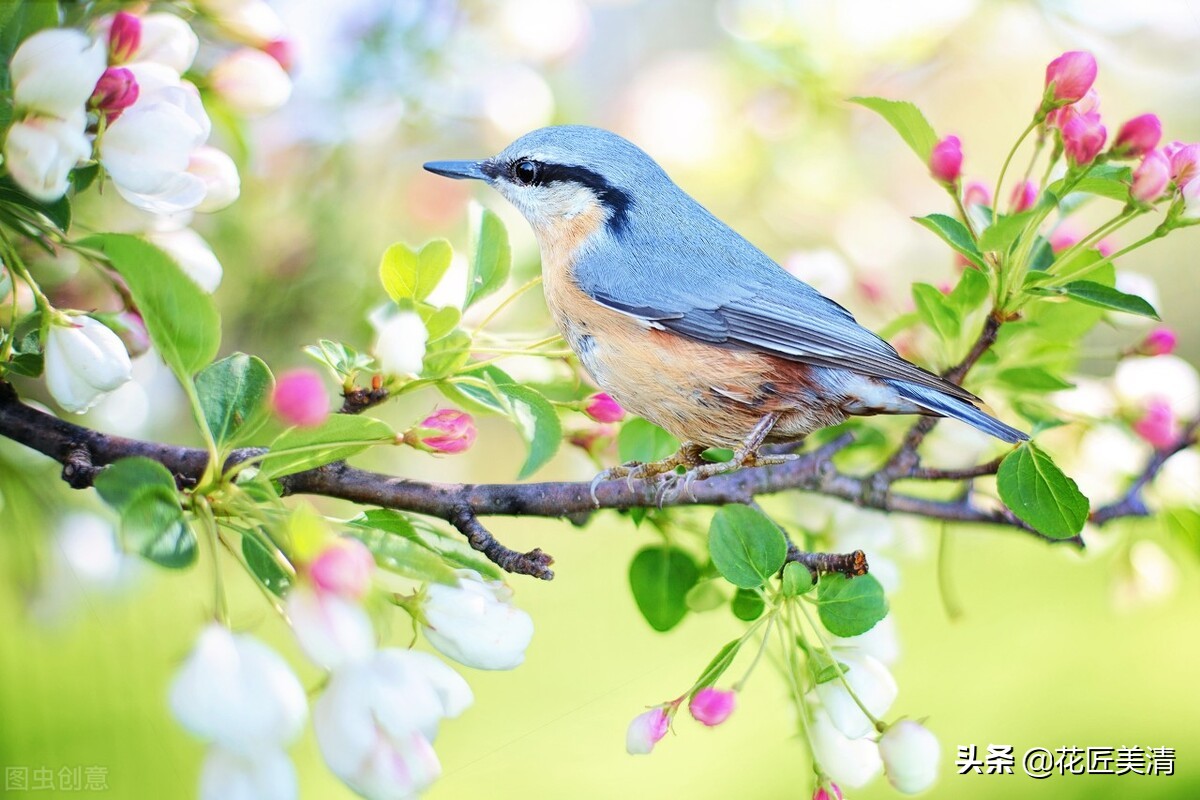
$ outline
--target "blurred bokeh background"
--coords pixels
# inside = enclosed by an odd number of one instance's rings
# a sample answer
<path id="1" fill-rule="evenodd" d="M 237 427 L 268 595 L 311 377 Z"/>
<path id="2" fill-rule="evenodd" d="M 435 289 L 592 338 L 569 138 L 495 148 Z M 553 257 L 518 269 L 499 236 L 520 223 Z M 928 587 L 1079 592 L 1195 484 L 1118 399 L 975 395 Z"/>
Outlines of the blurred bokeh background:
<path id="1" fill-rule="evenodd" d="M 225 266 L 217 300 L 224 316 L 224 351 L 257 352 L 276 370 L 305 363 L 300 347 L 323 337 L 368 344 L 366 312 L 384 298 L 375 276 L 378 256 L 389 243 L 445 236 L 465 250 L 471 199 L 495 209 L 509 224 L 520 274 L 536 274 L 537 250 L 524 222 L 494 194 L 421 172 L 425 159 L 487 157 L 529 129 L 552 123 L 593 123 L 627 135 L 659 160 L 685 189 L 771 254 L 876 327 L 908 308 L 912 280 L 943 283 L 957 273 L 943 246 L 907 218 L 948 209 L 945 195 L 884 123 L 844 98 L 875 94 L 917 102 L 940 133 L 963 138 L 966 173 L 992 183 L 1004 154 L 1039 102 L 1044 64 L 1065 49 L 1091 49 L 1100 63 L 1099 91 L 1110 132 L 1124 119 L 1152 110 L 1162 117 L 1167 139 L 1200 140 L 1200 1 L 842 0 L 479 0 L 278 0 L 298 49 L 293 101 L 232 142 L 243 168 L 243 197 L 234 207 L 197 224 Z M 898 713 L 927 718 L 944 745 L 944 776 L 930 798 L 1200 797 L 1200 717 L 1196 519 L 1138 521 L 1091 533 L 1088 553 L 1052 548 L 1010 531 L 925 527 L 873 517 L 858 520 L 860 547 L 898 568 L 887 582 L 900 640 Z M 533 614 L 538 629 L 526 664 L 512 674 L 471 673 L 477 703 L 463 718 L 446 723 L 436 744 L 446 772 L 429 797 L 808 797 L 812 773 L 780 680 L 767 665 L 756 674 L 731 722 L 713 731 L 681 721 L 649 759 L 626 756 L 623 736 L 629 718 L 688 686 L 714 652 L 743 628 L 727 611 L 691 616 L 672 634 L 655 634 L 640 620 L 625 577 L 630 556 L 657 535 L 604 514 L 582 529 L 557 521 L 493 520 L 496 535 L 515 548 L 545 547 L 558 559 L 554 583 L 515 580 L 517 602 Z M 183 576 L 109 565 L 88 551 L 96 504 L 61 485 L 45 460 L 0 441 L 0 766 L 103 766 L 110 798 L 192 797 L 203 748 L 171 721 L 164 703 L 167 682 L 212 610 L 206 564 Z M 957 776 L 952 765 L 957 745 L 1033 747 L 1141 746 L 1177 749 L 1174 776 Z M 1181 356 L 1200 358 L 1199 231 L 1188 231 L 1129 256 L 1119 265 L 1156 281 L 1162 317 L 1180 333 Z M 171 381 L 152 359 L 140 360 L 136 382 L 91 413 L 87 422 L 107 431 L 186 442 Z M 441 460 L 413 452 L 365 460 L 378 469 L 448 480 L 511 480 L 522 457 L 519 439 L 505 422 L 488 420 L 471 455 Z M 235 626 L 253 630 L 284 652 L 312 688 L 319 682 L 260 595 L 245 581 L 232 589 Z M 292 748 L 305 798 L 349 796 L 325 769 L 310 734 Z M 538 478 L 587 478 L 595 467 L 568 448 Z M 510 328 L 537 335 L 549 324 L 536 297 L 508 317 Z M 771 507 L 819 527 L 832 506 L 784 498 Z M 384 413 L 408 425 L 441 398 L 418 395 Z M 1117 328 L 1096 335 L 1098 353 L 1135 335 Z M 882 778 L 852 797 L 895 796 Z M 391 642 L 410 639 L 398 613 Z M 1119 448 L 1091 458 L 1121 459 Z"/>

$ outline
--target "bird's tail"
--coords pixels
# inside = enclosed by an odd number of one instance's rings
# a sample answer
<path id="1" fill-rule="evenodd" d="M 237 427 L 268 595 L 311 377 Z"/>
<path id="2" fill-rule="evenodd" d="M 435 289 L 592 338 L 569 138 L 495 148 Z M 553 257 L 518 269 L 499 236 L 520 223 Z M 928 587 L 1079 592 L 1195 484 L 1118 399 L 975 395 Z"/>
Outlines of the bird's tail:
<path id="1" fill-rule="evenodd" d="M 966 423 L 985 433 L 1009 443 L 1016 443 L 1030 439 L 1027 434 L 998 420 L 968 401 L 945 394 L 936 389 L 906 382 L 896 381 L 892 384 L 901 396 L 918 406 L 940 416 L 949 417 Z"/>

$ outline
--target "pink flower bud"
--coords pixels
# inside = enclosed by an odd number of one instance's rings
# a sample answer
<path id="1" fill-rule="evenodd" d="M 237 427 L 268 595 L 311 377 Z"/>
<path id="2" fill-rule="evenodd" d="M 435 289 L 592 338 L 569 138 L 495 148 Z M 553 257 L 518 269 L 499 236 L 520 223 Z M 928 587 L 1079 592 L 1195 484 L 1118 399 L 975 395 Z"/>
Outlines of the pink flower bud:
<path id="1" fill-rule="evenodd" d="M 132 71 L 121 67 L 108 67 L 96 83 L 88 105 L 95 109 L 111 123 L 117 119 L 123 111 L 135 103 L 140 95 L 139 85 Z"/>
<path id="2" fill-rule="evenodd" d="M 607 393 L 601 392 L 592 395 L 588 400 L 584 410 L 587 415 L 597 422 L 610 423 L 621 421 L 625 415 L 624 409 Z"/>
<path id="3" fill-rule="evenodd" d="M 295 45 L 290 39 L 277 39 L 267 43 L 261 48 L 263 52 L 275 59 L 284 70 L 285 72 L 292 73 L 295 66 L 296 57 L 295 54 Z"/>
<path id="4" fill-rule="evenodd" d="M 980 206 L 989 206 L 991 202 L 990 190 L 980 181 L 971 181 L 965 186 L 963 201 L 965 207 Z"/>
<path id="5" fill-rule="evenodd" d="M 434 452 L 450 454 L 460 453 L 470 448 L 475 440 L 477 432 L 473 419 L 469 414 L 452 409 L 442 409 L 435 412 L 420 423 L 417 438 L 420 448 Z"/>
<path id="6" fill-rule="evenodd" d="M 372 554 L 361 541 L 351 538 L 343 538 L 322 551 L 308 567 L 309 575 L 319 590 L 336 594 L 349 599 L 361 599 L 370 587 L 375 564 Z"/>
<path id="7" fill-rule="evenodd" d="M 830 782 L 828 790 L 823 786 L 818 787 L 813 796 L 813 800 L 844 800 L 844 796 L 838 784 Z"/>
<path id="8" fill-rule="evenodd" d="M 1071 166 L 1089 165 L 1101 151 L 1107 136 L 1106 128 L 1102 124 L 1098 113 L 1093 112 L 1088 114 L 1075 116 L 1063 125 L 1062 134 L 1064 151 Z"/>
<path id="9" fill-rule="evenodd" d="M 628 729 L 626 742 L 627 752 L 633 755 L 650 753 L 655 745 L 666 735 L 669 727 L 669 718 L 664 707 L 656 707 L 639 715 L 632 720 Z"/>
<path id="10" fill-rule="evenodd" d="M 1047 67 L 1045 77 L 1045 86 L 1055 104 L 1075 102 L 1083 98 L 1094 83 L 1097 73 L 1097 65 L 1093 55 L 1084 51 L 1068 51 L 1052 61 Z"/>
<path id="11" fill-rule="evenodd" d="M 1174 351 L 1177 345 L 1177 336 L 1174 331 L 1166 327 L 1158 327 L 1149 333 L 1137 348 L 1137 353 L 1150 356 L 1169 355 Z"/>
<path id="12" fill-rule="evenodd" d="M 1110 238 L 1104 238 L 1094 244 L 1095 249 L 1099 252 L 1102 257 L 1107 257 L 1111 255 L 1115 252 L 1116 248 L 1114 241 Z"/>
<path id="13" fill-rule="evenodd" d="M 1200 172 L 1200 144 L 1181 144 L 1176 142 L 1169 146 L 1167 154 L 1170 161 L 1170 169 L 1171 179 L 1175 181 L 1176 185 L 1181 187 L 1187 183 Z"/>
<path id="14" fill-rule="evenodd" d="M 1059 226 L 1047 237 L 1053 253 L 1058 253 L 1071 247 L 1079 242 L 1081 238 L 1076 231 L 1069 228 Z"/>
<path id="15" fill-rule="evenodd" d="M 734 711 L 736 703 L 736 692 L 716 689 L 711 687 L 707 687 L 702 689 L 693 696 L 689 703 L 689 711 L 696 720 L 709 727 L 717 726 L 725 721 Z"/>
<path id="16" fill-rule="evenodd" d="M 1027 210 L 1033 206 L 1037 197 L 1037 186 L 1032 180 L 1026 180 L 1015 186 L 1010 198 L 1010 206 L 1012 213 L 1018 213 Z"/>
<path id="17" fill-rule="evenodd" d="M 1132 198 L 1141 202 L 1151 202 L 1159 198 L 1165 190 L 1170 178 L 1171 167 L 1166 155 L 1160 151 L 1152 150 L 1146 154 L 1140 163 L 1135 169 L 1132 176 L 1131 191 Z"/>
<path id="18" fill-rule="evenodd" d="M 944 138 L 937 143 L 932 150 L 929 163 L 930 171 L 935 179 L 947 185 L 954 184 L 959 179 L 963 157 L 959 137 L 951 135 Z"/>
<path id="19" fill-rule="evenodd" d="M 1159 118 L 1153 114 L 1144 114 L 1128 121 L 1121 126 L 1113 145 L 1113 152 L 1115 156 L 1132 158 L 1142 156 L 1153 150 L 1158 144 L 1162 136 L 1162 127 Z"/>
<path id="20" fill-rule="evenodd" d="M 321 378 L 315 371 L 302 367 L 285 373 L 278 378 L 271 402 L 274 413 L 287 424 L 302 427 L 314 427 L 324 422 L 331 412 L 330 399 Z"/>
<path id="21" fill-rule="evenodd" d="M 142 22 L 138 16 L 122 11 L 113 17 L 109 32 L 108 52 L 110 64 L 121 64 L 129 61 L 140 47 L 142 35 Z"/>
<path id="22" fill-rule="evenodd" d="M 568 441 L 573 446 L 580 448 L 586 452 L 591 453 L 600 449 L 616 436 L 616 428 L 608 423 L 588 429 L 577 431 L 571 434 Z"/>
<path id="23" fill-rule="evenodd" d="M 1157 449 L 1163 449 L 1175 444 L 1177 435 L 1177 421 L 1174 413 L 1169 403 L 1159 398 L 1154 398 L 1149 401 L 1143 414 L 1133 425 L 1133 431 L 1142 439 Z"/>

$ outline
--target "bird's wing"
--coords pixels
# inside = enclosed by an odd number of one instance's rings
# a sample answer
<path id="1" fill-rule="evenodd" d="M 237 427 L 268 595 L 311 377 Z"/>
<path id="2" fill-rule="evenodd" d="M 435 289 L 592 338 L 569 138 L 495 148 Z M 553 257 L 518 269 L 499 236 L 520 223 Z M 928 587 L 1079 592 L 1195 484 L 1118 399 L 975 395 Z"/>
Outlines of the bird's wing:
<path id="1" fill-rule="evenodd" d="M 723 230 L 735 237 L 698 235 L 659 237 L 648 246 L 618 248 L 622 254 L 604 259 L 597 254 L 578 263 L 575 272 L 580 288 L 600 304 L 686 337 L 718 345 L 751 349 L 795 361 L 926 386 L 973 403 L 979 399 L 967 391 L 903 359 L 892 346 L 859 324 L 850 312 L 791 275 L 727 227 Z"/>

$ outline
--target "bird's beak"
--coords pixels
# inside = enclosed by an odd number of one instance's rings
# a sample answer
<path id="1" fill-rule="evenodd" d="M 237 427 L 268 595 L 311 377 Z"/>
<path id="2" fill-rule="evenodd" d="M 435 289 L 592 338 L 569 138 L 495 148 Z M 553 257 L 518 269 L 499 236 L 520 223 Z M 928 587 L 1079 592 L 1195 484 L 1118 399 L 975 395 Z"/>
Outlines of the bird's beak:
<path id="1" fill-rule="evenodd" d="M 443 176 L 456 179 L 477 179 L 486 180 L 487 176 L 483 170 L 484 161 L 437 161 L 424 164 L 424 169 L 433 173 Z"/>

